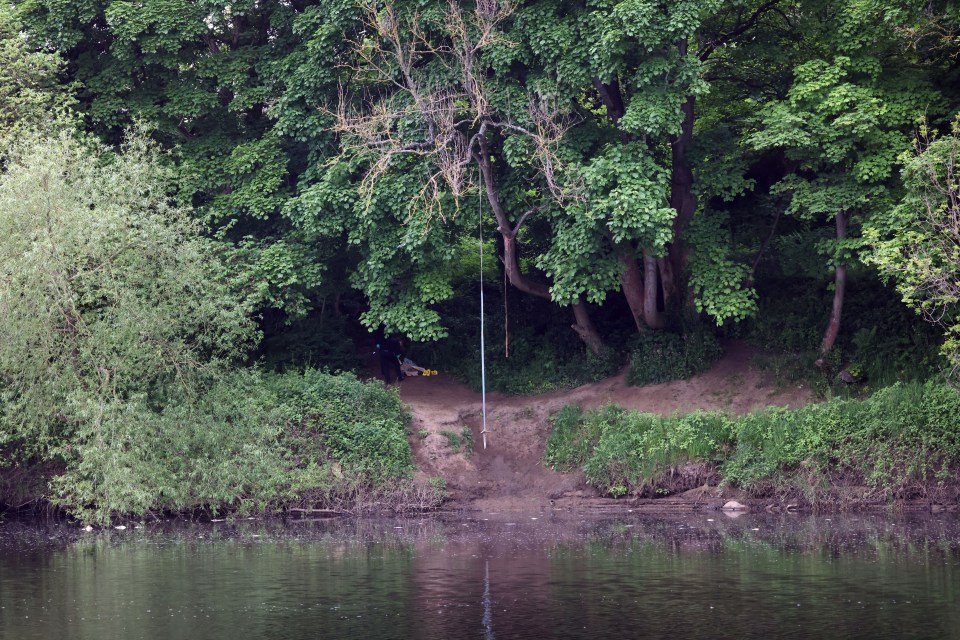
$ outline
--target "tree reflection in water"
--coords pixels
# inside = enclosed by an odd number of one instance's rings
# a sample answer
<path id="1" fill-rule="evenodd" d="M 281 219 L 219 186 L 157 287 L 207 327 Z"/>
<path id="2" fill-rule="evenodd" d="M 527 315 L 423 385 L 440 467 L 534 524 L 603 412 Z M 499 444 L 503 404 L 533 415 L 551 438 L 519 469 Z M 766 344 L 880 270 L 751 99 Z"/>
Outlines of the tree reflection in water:
<path id="1" fill-rule="evenodd" d="M 960 522 L 955 518 L 824 517 L 747 515 L 732 521 L 715 514 L 599 518 L 540 514 L 481 515 L 400 520 L 356 520 L 193 524 L 173 523 L 88 534 L 64 525 L 0 523 L 0 638 L 124 639 L 357 638 L 494 638 L 543 638 L 960 637 Z"/>

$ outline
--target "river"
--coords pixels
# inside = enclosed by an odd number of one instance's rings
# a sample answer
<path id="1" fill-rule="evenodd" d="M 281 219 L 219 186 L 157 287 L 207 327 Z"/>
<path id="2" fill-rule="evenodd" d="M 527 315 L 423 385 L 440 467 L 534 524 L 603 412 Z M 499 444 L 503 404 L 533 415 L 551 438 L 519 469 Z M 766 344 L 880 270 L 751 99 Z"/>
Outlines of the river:
<path id="1" fill-rule="evenodd" d="M 474 513 L 437 515 L 409 519 L 257 520 L 207 523 L 157 522 L 87 533 L 72 524 L 0 521 L 0 639 L 43 640 L 435 638 L 960 638 L 960 520 L 955 516 L 827 516 L 746 514 L 733 520 L 718 512 L 654 516 L 625 512 L 615 517 L 551 512 L 527 514 Z"/>

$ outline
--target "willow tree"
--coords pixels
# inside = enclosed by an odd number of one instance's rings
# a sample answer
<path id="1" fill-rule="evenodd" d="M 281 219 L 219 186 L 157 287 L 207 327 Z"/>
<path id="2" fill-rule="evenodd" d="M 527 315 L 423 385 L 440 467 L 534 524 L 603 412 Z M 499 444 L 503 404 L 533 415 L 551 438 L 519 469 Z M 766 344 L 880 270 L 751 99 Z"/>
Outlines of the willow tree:
<path id="1" fill-rule="evenodd" d="M 231 286 L 213 244 L 202 239 L 184 212 L 171 204 L 165 191 L 168 183 L 152 148 L 139 137 L 132 139 L 123 152 L 116 155 L 93 143 L 79 142 L 71 131 L 51 136 L 24 132 L 3 147 L 4 166 L 0 178 L 0 386 L 2 393 L 0 445 L 7 453 L 16 451 L 25 458 L 64 460 L 72 472 L 85 465 L 83 473 L 63 480 L 64 492 L 104 491 L 98 480 L 110 475 L 125 492 L 137 492 L 136 482 L 120 483 L 122 474 L 138 475 L 136 447 L 164 439 L 155 418 L 165 406 L 191 407 L 223 370 L 220 365 L 244 354 L 254 337 L 245 306 Z M 167 435 L 186 429 L 203 429 L 201 419 L 196 424 L 163 422 Z"/>
<path id="2" fill-rule="evenodd" d="M 902 199 L 887 211 L 873 217 L 866 233 L 872 249 L 868 259 L 885 275 L 893 278 L 906 304 L 915 309 L 927 320 L 941 327 L 947 336 L 942 350 L 949 360 L 954 376 L 960 369 L 960 168 L 960 120 L 955 120 L 948 134 L 940 136 L 924 126 L 916 141 L 914 150 L 904 157 L 904 193 Z"/>

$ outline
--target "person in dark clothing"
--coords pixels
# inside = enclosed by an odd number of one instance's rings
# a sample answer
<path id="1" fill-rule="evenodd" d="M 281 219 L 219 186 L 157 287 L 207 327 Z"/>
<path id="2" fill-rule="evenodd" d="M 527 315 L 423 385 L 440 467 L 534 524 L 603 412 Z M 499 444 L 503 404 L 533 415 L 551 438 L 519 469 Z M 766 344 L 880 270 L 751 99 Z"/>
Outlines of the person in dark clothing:
<path id="1" fill-rule="evenodd" d="M 401 341 L 394 337 L 384 339 L 378 346 L 381 370 L 384 379 L 387 384 L 391 384 L 395 378 L 398 383 L 405 377 L 400 368 L 400 363 L 403 358 L 403 347 Z"/>

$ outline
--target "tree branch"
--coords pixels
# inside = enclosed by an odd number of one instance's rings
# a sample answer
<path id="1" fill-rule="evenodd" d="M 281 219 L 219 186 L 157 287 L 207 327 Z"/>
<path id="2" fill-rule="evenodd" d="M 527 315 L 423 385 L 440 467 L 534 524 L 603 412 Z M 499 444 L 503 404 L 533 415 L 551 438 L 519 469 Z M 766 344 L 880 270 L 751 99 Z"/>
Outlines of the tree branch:
<path id="1" fill-rule="evenodd" d="M 770 0 L 756 9 L 746 20 L 737 22 L 731 30 L 714 40 L 707 43 L 697 52 L 697 56 L 700 61 L 704 61 L 708 59 L 716 49 L 725 45 L 755 25 L 764 14 L 779 4 L 780 0 Z"/>

